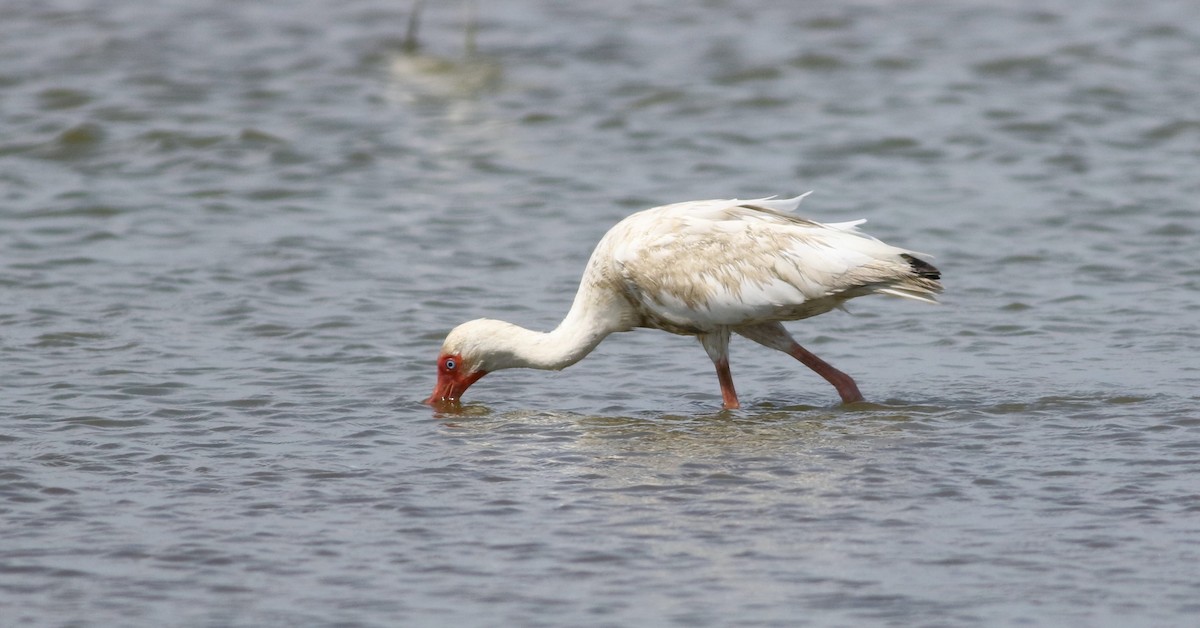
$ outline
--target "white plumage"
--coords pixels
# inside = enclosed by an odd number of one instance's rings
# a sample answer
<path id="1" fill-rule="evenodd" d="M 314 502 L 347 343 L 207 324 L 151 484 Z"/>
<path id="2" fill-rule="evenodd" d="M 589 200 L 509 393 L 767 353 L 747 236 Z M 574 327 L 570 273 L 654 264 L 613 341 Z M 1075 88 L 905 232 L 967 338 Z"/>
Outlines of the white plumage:
<path id="1" fill-rule="evenodd" d="M 886 244 L 857 230 L 860 221 L 824 224 L 790 214 L 807 194 L 790 199 L 712 200 L 678 203 L 641 211 L 619 222 L 599 241 L 588 263 L 571 309 L 558 328 L 545 334 L 500 321 L 481 319 L 459 325 L 445 339 L 438 361 L 438 381 L 429 403 L 457 402 L 466 389 L 486 373 L 506 368 L 560 369 L 579 361 L 609 334 L 644 327 L 697 336 L 717 368 L 725 408 L 739 407 L 728 364 L 729 334 L 734 333 L 794 356 L 833 384 L 846 403 L 863 399 L 852 379 L 797 345 L 779 322 L 822 314 L 857 296 L 880 293 L 931 302 L 942 289 L 939 271 L 911 251 Z"/>

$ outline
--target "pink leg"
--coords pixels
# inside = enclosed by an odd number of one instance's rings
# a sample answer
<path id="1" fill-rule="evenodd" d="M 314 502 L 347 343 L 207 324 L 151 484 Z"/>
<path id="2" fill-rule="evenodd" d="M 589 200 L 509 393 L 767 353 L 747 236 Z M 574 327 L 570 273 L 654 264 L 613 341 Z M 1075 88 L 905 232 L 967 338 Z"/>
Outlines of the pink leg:
<path id="1" fill-rule="evenodd" d="M 740 406 L 734 386 L 731 373 L 727 359 L 723 358 L 715 362 L 718 377 L 720 384 L 723 400 L 723 407 L 726 409 L 738 409 Z"/>
<path id="2" fill-rule="evenodd" d="M 721 328 L 711 333 L 698 335 L 698 338 L 708 354 L 716 369 L 722 394 L 724 409 L 735 409 L 740 407 L 734 387 L 728 359 L 728 347 L 730 335 L 728 328 Z"/>
<path id="3" fill-rule="evenodd" d="M 794 342 L 788 353 L 807 366 L 834 386 L 844 402 L 848 404 L 864 400 L 855 382 L 850 376 L 832 366 L 798 344 Z"/>
<path id="4" fill-rule="evenodd" d="M 807 366 L 834 386 L 845 404 L 862 401 L 863 397 L 853 379 L 848 375 L 838 370 L 798 344 L 780 323 L 766 323 L 736 329 L 737 333 L 762 345 L 787 353 Z"/>

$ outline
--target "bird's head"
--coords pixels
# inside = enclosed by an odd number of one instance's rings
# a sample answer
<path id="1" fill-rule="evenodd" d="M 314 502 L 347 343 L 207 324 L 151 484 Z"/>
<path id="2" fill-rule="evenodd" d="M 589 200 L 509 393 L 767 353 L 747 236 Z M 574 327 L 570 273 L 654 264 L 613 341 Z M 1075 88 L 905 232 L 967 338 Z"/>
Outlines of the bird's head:
<path id="1" fill-rule="evenodd" d="M 463 393 L 473 384 L 489 372 L 510 366 L 505 359 L 505 351 L 498 345 L 513 326 L 500 320 L 480 319 L 461 324 L 450 332 L 443 343 L 437 362 L 437 381 L 434 391 L 426 403 L 432 405 L 458 404 Z"/>

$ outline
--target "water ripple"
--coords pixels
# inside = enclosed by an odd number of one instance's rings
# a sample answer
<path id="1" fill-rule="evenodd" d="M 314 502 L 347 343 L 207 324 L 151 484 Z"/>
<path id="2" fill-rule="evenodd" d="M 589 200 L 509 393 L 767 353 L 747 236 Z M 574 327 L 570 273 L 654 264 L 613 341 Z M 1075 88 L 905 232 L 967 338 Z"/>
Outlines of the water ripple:
<path id="1" fill-rule="evenodd" d="M 422 625 L 811 625 L 1186 624 L 1195 614 L 1195 474 L 1200 471 L 1195 262 L 1196 31 L 1186 3 L 1061 3 L 709 3 L 686 12 L 648 3 L 478 3 L 474 15 L 425 2 L 419 47 L 403 45 L 409 6 L 371 0 L 339 6 L 305 0 L 281 10 L 267 3 L 22 5 L 0 7 L 4 139 L 0 139 L 0 352 L 7 368 L 1 381 L 0 602 L 17 625 Z M 646 332 L 616 335 L 564 373 L 498 372 L 475 385 L 460 413 L 439 413 L 420 403 L 433 387 L 433 355 L 453 324 L 487 315 L 550 330 L 566 310 L 591 248 L 607 227 L 633 210 L 687 198 L 795 194 L 816 188 L 804 211 L 821 220 L 868 219 L 871 234 L 935 254 L 949 286 L 941 308 L 878 299 L 789 326 L 804 344 L 855 377 L 870 401 L 843 406 L 827 384 L 786 356 L 735 342 L 732 366 L 745 407 L 724 413 L 712 365 L 693 339 Z"/>

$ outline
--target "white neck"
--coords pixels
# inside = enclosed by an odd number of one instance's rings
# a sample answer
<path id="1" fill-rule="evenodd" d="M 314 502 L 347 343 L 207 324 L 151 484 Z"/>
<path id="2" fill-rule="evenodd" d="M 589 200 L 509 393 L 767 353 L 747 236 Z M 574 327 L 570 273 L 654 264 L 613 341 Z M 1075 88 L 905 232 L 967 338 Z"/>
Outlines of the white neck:
<path id="1" fill-rule="evenodd" d="M 559 325 L 552 331 L 543 333 L 529 330 L 516 325 L 505 324 L 504 332 L 489 337 L 486 363 L 480 366 L 486 370 L 496 370 L 506 368 L 530 368 L 548 370 L 559 370 L 572 365 L 587 355 L 611 332 L 628 330 L 631 326 L 625 323 L 627 306 L 585 286 L 581 286 L 570 311 Z"/>
<path id="2" fill-rule="evenodd" d="M 518 350 L 514 352 L 514 367 L 520 367 L 550 370 L 559 370 L 575 364 L 587 355 L 607 336 L 607 332 L 591 329 L 587 325 L 573 323 L 566 319 L 553 331 L 546 333 L 530 331 L 521 328 L 521 333 L 515 338 L 520 344 Z"/>

